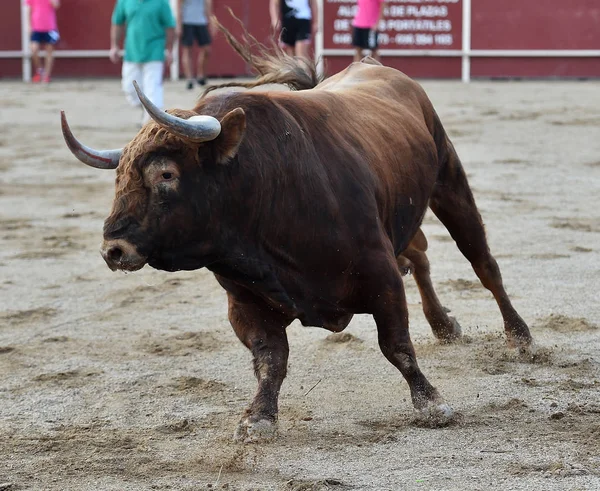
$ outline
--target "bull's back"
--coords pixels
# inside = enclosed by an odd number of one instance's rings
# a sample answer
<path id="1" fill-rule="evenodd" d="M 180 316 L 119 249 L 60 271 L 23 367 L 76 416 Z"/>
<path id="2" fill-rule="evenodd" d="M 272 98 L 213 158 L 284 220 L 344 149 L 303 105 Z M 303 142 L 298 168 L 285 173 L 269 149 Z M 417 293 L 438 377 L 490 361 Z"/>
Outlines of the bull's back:
<path id="1" fill-rule="evenodd" d="M 405 248 L 420 224 L 439 171 L 438 154 L 433 135 L 434 127 L 434 112 L 430 102 L 420 85 L 399 71 L 386 67 L 355 62 L 346 70 L 322 83 L 313 90 L 298 92 L 293 95 L 317 107 L 319 113 L 328 115 L 318 124 L 306 128 L 314 141 L 321 141 L 337 149 L 333 153 L 325 147 L 317 153 L 325 157 L 321 160 L 327 171 L 342 185 L 338 192 L 340 196 L 346 196 L 348 187 L 353 188 L 354 199 L 359 193 L 363 202 L 371 200 L 397 252 Z M 352 213 L 361 212 L 350 205 L 342 205 Z M 348 179 L 356 179 L 358 183 L 349 184 Z M 340 173 L 344 178 L 335 178 Z M 366 213 L 373 213 L 367 208 Z"/>

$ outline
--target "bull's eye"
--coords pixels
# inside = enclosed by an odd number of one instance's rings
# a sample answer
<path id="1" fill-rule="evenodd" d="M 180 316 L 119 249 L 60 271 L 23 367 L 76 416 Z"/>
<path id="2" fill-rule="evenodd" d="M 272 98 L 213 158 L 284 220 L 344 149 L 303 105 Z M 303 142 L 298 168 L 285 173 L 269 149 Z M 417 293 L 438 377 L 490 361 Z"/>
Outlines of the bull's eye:
<path id="1" fill-rule="evenodd" d="M 162 173 L 162 178 L 165 180 L 171 180 L 173 177 L 173 173 L 169 172 L 166 172 Z"/>

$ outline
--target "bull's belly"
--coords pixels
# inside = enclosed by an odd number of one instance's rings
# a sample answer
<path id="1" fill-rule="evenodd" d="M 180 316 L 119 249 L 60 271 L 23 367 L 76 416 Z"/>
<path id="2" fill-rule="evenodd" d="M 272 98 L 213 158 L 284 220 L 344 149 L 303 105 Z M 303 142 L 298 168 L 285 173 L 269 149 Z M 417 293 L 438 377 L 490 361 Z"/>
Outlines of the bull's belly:
<path id="1" fill-rule="evenodd" d="M 318 327 L 324 328 L 333 332 L 342 332 L 348 325 L 353 317 L 353 313 L 341 312 L 322 312 L 316 311 L 308 312 L 304 311 L 299 314 L 298 317 L 303 326 Z"/>

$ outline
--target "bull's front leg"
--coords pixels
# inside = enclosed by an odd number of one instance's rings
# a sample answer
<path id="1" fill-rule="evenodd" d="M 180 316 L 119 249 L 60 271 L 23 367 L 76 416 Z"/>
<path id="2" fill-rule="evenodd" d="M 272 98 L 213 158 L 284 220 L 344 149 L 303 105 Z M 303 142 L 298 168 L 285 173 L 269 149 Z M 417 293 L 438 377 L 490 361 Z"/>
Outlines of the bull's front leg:
<path id="1" fill-rule="evenodd" d="M 243 415 L 234 433 L 234 440 L 245 443 L 269 440 L 275 437 L 278 412 L 278 398 L 281 385 L 286 375 L 289 350 L 286 328 L 293 320 L 267 306 L 261 299 L 250 294 L 246 295 L 228 293 L 229 307 L 229 319 L 237 336 L 252 353 L 255 373 L 258 380 L 258 390 L 252 402 Z"/>
<path id="2" fill-rule="evenodd" d="M 418 366 L 414 349 L 409 335 L 408 312 L 402 279 L 399 271 L 394 263 L 396 258 L 384 256 L 372 261 L 371 266 L 372 276 L 364 278 L 363 285 L 371 298 L 371 311 L 377 324 L 379 346 L 384 355 L 403 375 L 409 386 L 414 407 L 425 415 L 430 417 L 437 421 L 447 421 L 452 417 L 453 411 L 427 379 Z"/>

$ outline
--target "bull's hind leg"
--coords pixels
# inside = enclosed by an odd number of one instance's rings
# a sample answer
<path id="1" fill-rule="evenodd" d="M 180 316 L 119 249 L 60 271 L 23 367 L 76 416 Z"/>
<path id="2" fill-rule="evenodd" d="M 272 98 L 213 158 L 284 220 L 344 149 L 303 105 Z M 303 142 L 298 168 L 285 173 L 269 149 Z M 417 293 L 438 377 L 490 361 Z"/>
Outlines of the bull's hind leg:
<path id="1" fill-rule="evenodd" d="M 228 292 L 229 310 L 229 319 L 237 336 L 253 355 L 254 370 L 258 381 L 258 390 L 251 404 L 246 410 L 239 423 L 234 435 L 235 441 L 250 442 L 268 440 L 275 436 L 278 411 L 278 398 L 281 385 L 286 375 L 289 348 L 285 329 L 292 320 L 271 309 L 259 299 L 251 295 L 234 295 Z"/>
<path id="2" fill-rule="evenodd" d="M 397 259 L 401 272 L 406 260 L 410 261 L 411 268 L 422 299 L 422 307 L 426 318 L 436 338 L 443 342 L 450 342 L 455 341 L 461 337 L 461 328 L 455 318 L 447 315 L 446 311 L 440 302 L 433 287 L 430 275 L 430 264 L 425 252 L 428 246 L 426 237 L 420 228 L 406 250 Z"/>
<path id="3" fill-rule="evenodd" d="M 527 346 L 533 341 L 527 325 L 515 310 L 504 288 L 500 271 L 496 261 L 491 254 L 488 245 L 482 220 L 476 205 L 463 168 L 453 149 L 450 147 L 450 155 L 434 189 L 430 202 L 431 209 L 447 228 L 462 254 L 468 259 L 484 287 L 492 292 L 501 312 L 504 322 L 504 327 L 508 340 L 511 345 Z"/>

